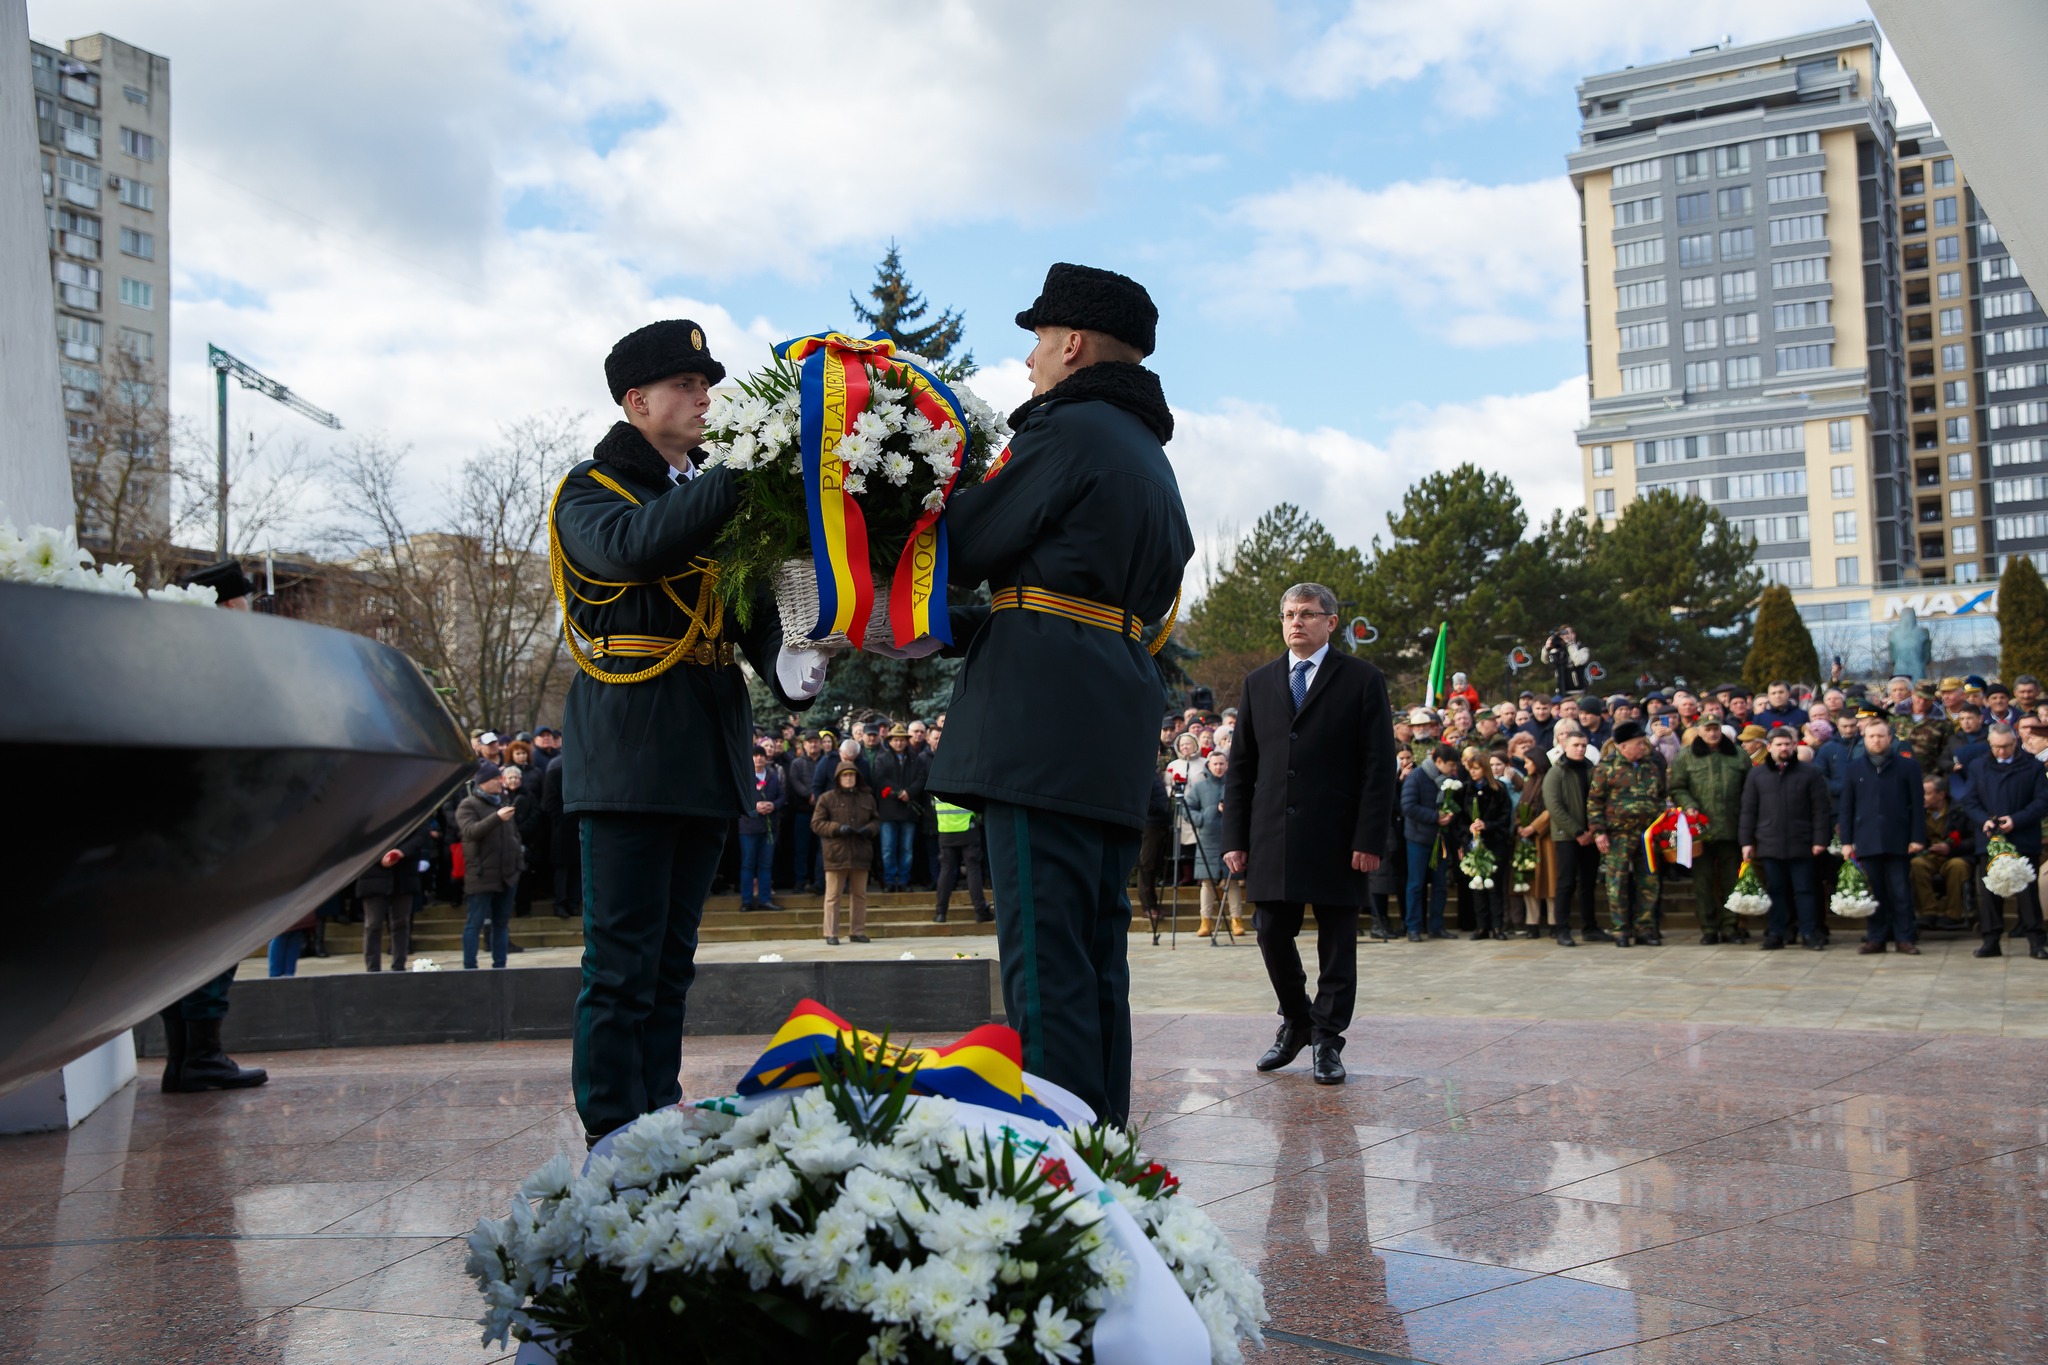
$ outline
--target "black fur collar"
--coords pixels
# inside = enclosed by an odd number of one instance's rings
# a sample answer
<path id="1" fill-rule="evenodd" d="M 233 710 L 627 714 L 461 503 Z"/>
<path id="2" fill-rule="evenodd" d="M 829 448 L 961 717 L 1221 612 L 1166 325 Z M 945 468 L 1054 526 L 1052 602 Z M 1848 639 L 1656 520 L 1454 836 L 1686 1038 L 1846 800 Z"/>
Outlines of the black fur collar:
<path id="1" fill-rule="evenodd" d="M 1158 376 L 1138 364 L 1112 361 L 1095 363 L 1070 375 L 1053 388 L 1026 401 L 1012 413 L 1009 420 L 1012 429 L 1020 429 L 1027 418 L 1039 408 L 1058 401 L 1105 401 L 1128 411 L 1139 418 L 1163 444 L 1171 439 L 1174 423 Z"/>
<path id="2" fill-rule="evenodd" d="M 593 459 L 614 466 L 643 484 L 664 489 L 669 483 L 669 464 L 635 427 L 623 420 L 615 423 L 593 450 Z"/>

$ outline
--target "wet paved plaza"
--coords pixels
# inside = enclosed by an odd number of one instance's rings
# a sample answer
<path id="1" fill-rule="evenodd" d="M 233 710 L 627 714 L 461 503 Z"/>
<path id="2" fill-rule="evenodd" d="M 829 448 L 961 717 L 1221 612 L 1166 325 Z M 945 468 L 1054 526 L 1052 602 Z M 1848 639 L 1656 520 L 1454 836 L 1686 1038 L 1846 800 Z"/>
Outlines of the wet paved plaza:
<path id="1" fill-rule="evenodd" d="M 1135 1105 L 1151 1152 L 1174 1167 L 1264 1280 L 1275 1317 L 1267 1361 L 1598 1362 L 2041 1362 L 2048 1354 L 2048 1047 L 2032 1038 L 1618 1019 L 1360 1018 L 1351 1031 L 1345 1087 L 1311 1086 L 1303 1063 L 1269 1078 L 1251 1069 L 1273 1026 L 1257 1014 L 1142 1015 Z M 148 1060 L 143 1080 L 69 1135 L 0 1138 L 0 1362 L 477 1362 L 509 1357 L 478 1346 L 461 1236 L 555 1150 L 580 1150 L 564 1042 L 274 1054 L 270 1086 L 232 1094 L 161 1096 Z M 685 1092 L 723 1092 L 762 1039 L 691 1039 Z"/>

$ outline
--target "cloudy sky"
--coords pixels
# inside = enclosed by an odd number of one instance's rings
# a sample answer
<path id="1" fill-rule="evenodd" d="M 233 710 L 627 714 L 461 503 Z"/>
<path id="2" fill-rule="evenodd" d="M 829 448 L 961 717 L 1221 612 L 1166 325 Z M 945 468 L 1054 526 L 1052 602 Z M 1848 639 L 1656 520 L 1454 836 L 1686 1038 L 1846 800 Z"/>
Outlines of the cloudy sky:
<path id="1" fill-rule="evenodd" d="M 310 6 L 228 0 L 29 0 L 31 31 L 45 43 L 102 30 L 172 59 L 174 407 L 211 421 L 206 343 L 218 343 L 339 414 L 349 430 L 409 443 L 420 490 L 509 419 L 550 408 L 587 412 L 593 438 L 608 419 L 600 361 L 613 338 L 656 316 L 695 317 L 729 366 L 757 363 L 772 340 L 852 322 L 846 300 L 893 238 L 931 301 L 964 310 L 984 396 L 1003 406 L 1022 399 L 1026 335 L 1010 324 L 1054 259 L 1115 267 L 1146 282 L 1163 311 L 1157 367 L 1182 422 L 1171 453 L 1199 531 L 1242 527 L 1283 497 L 1310 506 L 1345 540 L 1365 546 L 1410 481 L 1466 459 L 1512 475 L 1537 512 L 1578 500 L 1572 429 L 1585 415 L 1574 199 L 1562 163 L 1576 139 L 1575 82 L 1586 73 L 1868 17 L 1861 0 L 1117 0 L 849 5 L 451 0 Z M 239 408 L 262 433 L 336 439 L 252 398 Z M 1903 120 L 1925 116 L 1894 62 L 1884 76 Z"/>

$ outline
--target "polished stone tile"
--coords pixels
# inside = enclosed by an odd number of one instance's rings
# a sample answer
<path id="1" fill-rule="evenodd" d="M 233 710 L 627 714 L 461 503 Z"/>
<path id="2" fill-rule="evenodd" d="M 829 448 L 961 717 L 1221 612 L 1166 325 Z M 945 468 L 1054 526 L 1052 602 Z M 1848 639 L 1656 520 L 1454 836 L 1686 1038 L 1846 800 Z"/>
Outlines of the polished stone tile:
<path id="1" fill-rule="evenodd" d="M 1531 1279 L 1405 1315 L 1399 1320 L 1403 1339 L 1410 1354 L 1437 1365 L 1535 1365 L 1722 1321 L 1733 1315 L 1724 1311 L 1643 1293 L 1548 1276 Z"/>
<path id="2" fill-rule="evenodd" d="M 343 1284 L 309 1301 L 308 1307 L 474 1320 L 481 1312 L 477 1291 L 463 1269 L 469 1249 L 463 1238 L 452 1238 L 431 1244 L 409 1256 Z"/>
<path id="3" fill-rule="evenodd" d="M 1350 1162 L 1339 1162 L 1261 1185 L 1204 1205 L 1243 1256 L 1262 1256 L 1270 1246 L 1284 1248 L 1299 1240 L 1315 1241 L 1317 1227 L 1339 1226 L 1367 1245 L 1383 1245 L 1407 1231 L 1516 1202 L 1525 1197 L 1515 1191 L 1480 1186 L 1364 1177 Z"/>
<path id="4" fill-rule="evenodd" d="M 113 1251 L 113 1245 L 101 1241 L 80 1244 L 0 1249 L 0 1314 L 30 1305 L 47 1293 L 99 1268 Z M 0 1360 L 6 1359 L 4 1328 L 0 1328 Z"/>
<path id="5" fill-rule="evenodd" d="M 365 1237 L 466 1236 L 480 1216 L 502 1217 L 514 1192 L 521 1186 L 522 1179 L 493 1179 L 443 1180 L 421 1180 L 328 1226 L 322 1230 L 330 1234 Z"/>
<path id="6" fill-rule="evenodd" d="M 1885 1175 L 1900 1179 L 1925 1175 L 2035 1145 L 2031 1133 L 2025 1136 L 1973 1135 L 1815 1121 L 1804 1115 L 1750 1128 L 1685 1149 L 1687 1156 L 1713 1160 L 1758 1161 Z"/>
<path id="7" fill-rule="evenodd" d="M 416 1365 L 428 1361 L 481 1365 L 513 1359 L 508 1347 L 479 1345 L 480 1331 L 474 1322 L 441 1317 L 301 1307 L 290 1309 L 247 1326 L 221 1342 L 220 1365 L 255 1365 L 256 1361 L 281 1365 Z"/>
<path id="8" fill-rule="evenodd" d="M 413 1180 L 318 1182 L 251 1186 L 235 1192 L 230 1199 L 174 1226 L 173 1231 L 180 1235 L 305 1235 L 316 1233 L 414 1184 Z"/>
<path id="9" fill-rule="evenodd" d="M 1701 1215 L 1596 1202 L 1541 1194 L 1437 1221 L 1386 1237 L 1380 1244 L 1386 1248 L 1547 1273 L 1596 1263 L 1701 1236 L 1728 1227 L 1728 1221 Z"/>
<path id="10" fill-rule="evenodd" d="M 58 1309 L 43 1307 L 0 1314 L 0 1359 L 11 1365 L 109 1365 L 113 1362 L 147 1362 L 151 1365 L 223 1365 L 220 1342 L 279 1310 L 247 1307 L 234 1299 L 189 1299 L 155 1291 L 154 1285 L 123 1286 L 143 1293 L 138 1296 L 108 1292 L 93 1306 Z"/>
<path id="11" fill-rule="evenodd" d="M 344 1145 L 360 1141 L 500 1140 L 554 1119 L 570 1110 L 566 1103 L 546 1106 L 534 1105 L 501 1108 L 482 1105 L 458 1106 L 435 1106 L 413 1109 L 391 1109 L 372 1115 L 333 1136 Z"/>
<path id="12" fill-rule="evenodd" d="M 111 1286 L 121 1286 L 120 1297 L 133 1301 L 238 1305 L 247 1309 L 281 1308 L 303 1303 L 338 1286 L 417 1253 L 437 1239 L 375 1237 L 273 1238 L 166 1240 L 122 1244 L 91 1274 L 77 1278 L 43 1296 L 38 1305 L 53 1309 L 90 1310 L 107 1298 Z"/>
<path id="13" fill-rule="evenodd" d="M 1480 1132 L 1421 1130 L 1395 1135 L 1366 1148 L 1358 1157 L 1362 1173 L 1375 1177 L 1448 1183 L 1470 1183 L 1531 1194 L 1566 1186 L 1654 1155 L 1648 1150 L 1604 1144 L 1525 1140 Z"/>
<path id="14" fill-rule="evenodd" d="M 1733 1221 L 1753 1221 L 1825 1203 L 1894 1183 L 1894 1175 L 1754 1161 L 1716 1160 L 1686 1150 L 1661 1156 L 1557 1188 L 1554 1193 L 1591 1200 L 1696 1213 Z"/>
<path id="15" fill-rule="evenodd" d="M 2048 1249 L 2048 1173 L 2042 1169 L 2048 1150 L 2037 1148 L 1935 1173 L 1925 1178 L 1868 1191 L 1771 1219 L 1773 1225 L 1909 1248 L 1925 1255 L 1962 1260 L 1982 1257 L 2020 1259 Z"/>
<path id="16" fill-rule="evenodd" d="M 1941 1268 L 1962 1270 L 1951 1262 L 1940 1265 L 1910 1250 L 1870 1242 L 1798 1232 L 1782 1227 L 1755 1225 L 1712 1232 L 1564 1271 L 1569 1277 L 1749 1314 L 1789 1305 L 1845 1297 L 1880 1285 L 1906 1282 Z"/>
<path id="17" fill-rule="evenodd" d="M 1219 1163 L 1271 1167 L 1283 1174 L 1303 1170 L 1399 1135 L 1401 1130 L 1326 1118 L 1295 1120 L 1214 1116 L 1206 1112 L 1176 1118 L 1147 1132 L 1143 1140 L 1145 1149 L 1158 1159 L 1169 1162 L 1184 1157 Z"/>

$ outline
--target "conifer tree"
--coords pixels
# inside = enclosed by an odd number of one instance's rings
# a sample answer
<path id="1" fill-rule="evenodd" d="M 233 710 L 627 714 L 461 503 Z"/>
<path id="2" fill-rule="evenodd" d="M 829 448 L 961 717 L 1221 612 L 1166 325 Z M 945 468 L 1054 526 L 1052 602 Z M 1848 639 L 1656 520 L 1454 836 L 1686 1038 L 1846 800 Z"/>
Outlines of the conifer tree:
<path id="1" fill-rule="evenodd" d="M 1818 682 L 1821 678 L 1819 659 L 1809 630 L 1797 610 L 1789 588 L 1782 585 L 1766 586 L 1760 599 L 1749 652 L 1743 667 L 1743 684 L 1759 694 L 1773 681 Z"/>
<path id="2" fill-rule="evenodd" d="M 922 326 L 915 325 L 930 311 L 928 303 L 909 281 L 897 245 L 893 241 L 876 270 L 876 279 L 869 292 L 874 306 L 865 306 L 857 296 L 849 295 L 855 317 L 865 326 L 886 333 L 902 351 L 929 360 L 941 378 L 949 381 L 968 378 L 978 368 L 970 351 L 954 354 L 964 338 L 964 316 L 955 309 L 942 310 L 937 319 Z"/>
<path id="3" fill-rule="evenodd" d="M 2021 674 L 2048 679 L 2048 589 L 2028 555 L 2018 554 L 2008 556 L 1999 589 L 1998 615 L 2001 633 L 2000 673 L 2009 686 Z"/>

